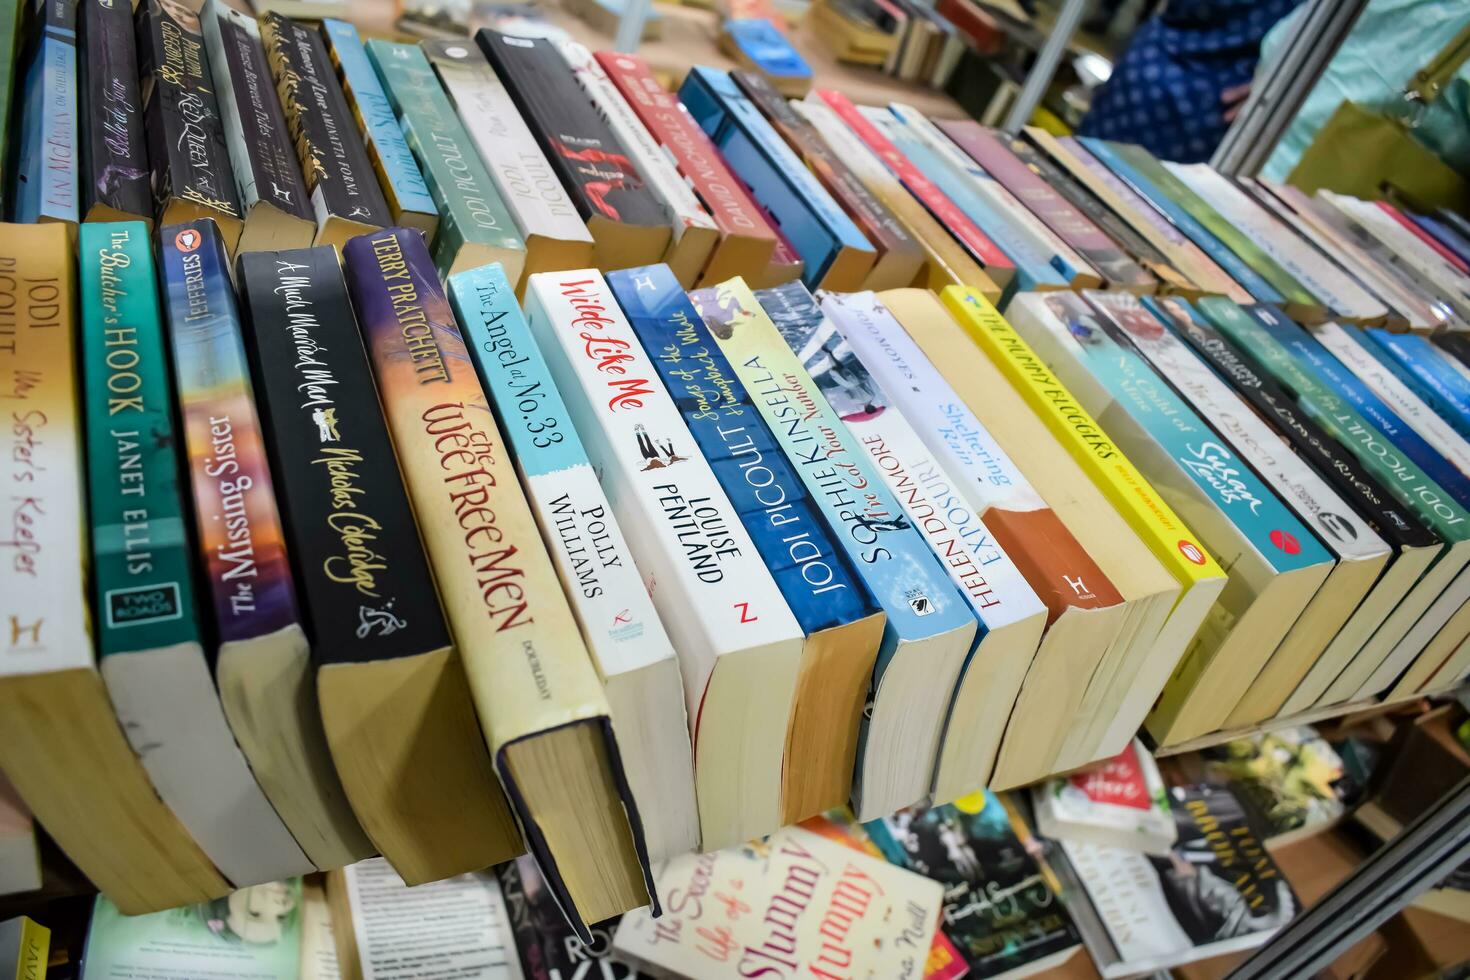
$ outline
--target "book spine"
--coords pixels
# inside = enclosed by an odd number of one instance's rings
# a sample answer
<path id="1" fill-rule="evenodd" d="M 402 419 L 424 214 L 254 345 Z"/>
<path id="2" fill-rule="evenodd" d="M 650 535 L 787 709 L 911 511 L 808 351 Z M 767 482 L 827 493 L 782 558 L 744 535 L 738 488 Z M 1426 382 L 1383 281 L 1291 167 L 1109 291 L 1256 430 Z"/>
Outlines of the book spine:
<path id="1" fill-rule="evenodd" d="M 15 195 L 16 219 L 29 224 L 43 219 L 77 223 L 79 219 L 78 105 L 76 49 L 77 0 L 42 0 L 35 13 L 39 35 L 26 76 Z"/>
<path id="2" fill-rule="evenodd" d="M 268 466 L 222 239 L 213 220 L 203 219 L 163 228 L 161 270 L 178 401 L 183 427 L 199 548 L 214 607 L 219 639 L 224 643 L 267 635 L 298 622 L 293 588 L 271 475 Z"/>
<path id="3" fill-rule="evenodd" d="M 888 618 L 880 671 L 896 640 L 928 636 L 974 622 L 972 616 L 878 472 L 795 355 L 796 331 L 809 332 L 811 320 L 822 321 L 820 310 L 803 287 L 795 283 L 756 295 L 738 279 L 690 294 L 692 301 L 823 514 Z M 771 313 L 788 327 L 789 335 L 779 331 Z"/>
<path id="4" fill-rule="evenodd" d="M 523 238 L 529 241 L 534 236 L 552 240 L 593 244 L 591 235 L 502 82 L 477 51 L 455 42 L 424 42 L 423 48 L 489 171 Z"/>
<path id="5" fill-rule="evenodd" d="M 334 218 L 377 227 L 387 226 L 392 219 L 338 81 L 331 66 L 319 33 L 272 12 L 261 21 L 261 34 L 288 125 L 292 135 L 319 228 Z"/>
<path id="6" fill-rule="evenodd" d="M 87 440 L 88 482 L 97 635 L 102 656 L 199 641 L 185 513 L 179 484 L 172 400 L 148 228 L 141 222 L 85 223 L 80 230 L 82 344 Z"/>
<path id="7" fill-rule="evenodd" d="M 461 653 L 486 738 L 504 780 L 503 749 L 510 741 L 572 722 L 604 717 L 608 709 L 573 617 L 517 479 L 422 236 L 408 229 L 390 229 L 353 238 L 344 248 L 349 287 L 366 341 L 395 449 L 420 525 L 456 644 Z"/>
<path id="8" fill-rule="evenodd" d="M 84 216 L 99 204 L 119 214 L 151 219 L 153 210 L 136 53 L 136 41 L 131 4 L 116 0 L 98 0 L 81 4 L 80 26 L 83 123 L 82 142 L 82 212 Z"/>
<path id="9" fill-rule="evenodd" d="M 513 286 L 498 267 L 490 265 L 451 277 L 448 293 L 499 424 L 508 439 L 531 504 L 603 675 L 611 678 L 675 656 L 607 498 L 600 485 L 546 361 L 514 297 Z"/>
<path id="10" fill-rule="evenodd" d="M 366 49 L 356 28 L 342 20 L 324 19 L 323 35 L 341 82 L 344 94 L 352 109 L 374 169 L 396 222 L 402 224 L 404 212 L 429 215 L 438 213 L 433 199 L 400 127 L 391 105 L 368 58 Z"/>
<path id="11" fill-rule="evenodd" d="M 863 618 L 877 607 L 844 552 L 838 549 L 827 526 L 733 370 L 669 269 L 663 265 L 608 274 L 608 284 L 693 436 L 805 634 L 809 635 Z"/>
<path id="12" fill-rule="evenodd" d="M 693 123 L 675 96 L 660 85 L 640 57 L 612 52 L 599 52 L 595 55 L 611 80 L 663 149 L 673 160 L 723 233 L 773 239 L 770 227 L 737 178 L 729 171 L 715 146 L 698 126 Z"/>
<path id="13" fill-rule="evenodd" d="M 842 94 L 831 90 L 816 90 L 818 97 L 827 104 L 898 177 L 903 184 L 962 242 L 975 258 L 1000 285 L 1004 285 L 1003 280 L 1015 266 L 999 247 L 987 236 L 934 184 Z"/>
<path id="14" fill-rule="evenodd" d="M 144 79 L 146 128 L 156 206 L 161 212 L 172 199 L 206 208 L 225 218 L 239 220 L 242 216 L 213 82 L 210 78 L 204 41 L 197 28 L 197 17 L 183 22 L 160 0 L 144 0 L 147 6 L 138 13 L 138 68 Z"/>
<path id="15" fill-rule="evenodd" d="M 441 223 L 433 245 L 434 262 L 442 275 L 447 275 L 466 246 L 479 245 L 508 252 L 524 252 L 524 244 L 492 180 L 422 51 L 416 46 L 373 39 L 367 43 L 368 57 L 377 71 L 412 152 L 422 168 L 424 177 L 437 205 Z"/>
<path id="16" fill-rule="evenodd" d="M 275 474 L 292 565 L 306 601 L 304 611 L 318 664 L 391 659 L 448 647 L 450 641 L 378 403 L 370 371 L 333 247 L 247 254 L 240 259 L 238 277 L 250 324 L 248 346 L 272 469 Z"/>
<path id="17" fill-rule="evenodd" d="M 1238 349 L 1246 350 L 1275 380 L 1295 396 L 1299 409 L 1340 442 L 1406 506 L 1434 532 L 1449 541 L 1458 541 L 1470 536 L 1467 512 L 1422 470 L 1341 397 L 1320 380 L 1283 345 L 1279 343 L 1251 313 L 1227 301 L 1206 297 L 1195 304 Z"/>
<path id="18" fill-rule="evenodd" d="M 6 488 L 8 519 L 0 581 L 0 677 L 93 667 L 87 600 L 79 571 L 85 567 L 82 450 L 74 298 L 74 265 L 65 228 L 43 225 L 0 225 L 0 397 L 6 401 L 8 449 L 0 458 L 0 483 Z"/>
<path id="19" fill-rule="evenodd" d="M 1096 422 L 985 298 L 972 290 L 949 286 L 943 291 L 942 300 L 966 332 L 1011 381 L 1078 463 L 1089 473 L 1134 530 L 1182 582 L 1224 577 L 1224 572 L 1186 526 Z"/>
<path id="20" fill-rule="evenodd" d="M 299 166 L 292 148 L 281 103 L 275 92 L 256 20 L 224 6 L 223 0 L 210 0 L 201 14 L 203 33 L 220 106 L 228 151 L 242 205 L 248 210 L 263 200 L 291 216 L 312 222 L 313 216 Z"/>
<path id="21" fill-rule="evenodd" d="M 1463 436 L 1470 431 L 1470 382 L 1450 364 L 1446 357 L 1426 336 L 1397 334 L 1381 329 L 1369 329 L 1362 332 L 1364 349 L 1369 351 L 1406 385 L 1432 406 L 1442 418 Z"/>

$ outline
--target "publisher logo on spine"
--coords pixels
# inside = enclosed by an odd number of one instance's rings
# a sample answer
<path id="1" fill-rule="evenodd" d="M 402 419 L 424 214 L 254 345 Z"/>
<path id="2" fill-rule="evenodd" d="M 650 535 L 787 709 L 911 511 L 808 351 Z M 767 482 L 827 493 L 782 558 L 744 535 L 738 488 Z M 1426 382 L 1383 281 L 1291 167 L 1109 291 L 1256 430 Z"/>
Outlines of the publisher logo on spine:
<path id="1" fill-rule="evenodd" d="M 149 624 L 177 619 L 183 615 L 177 582 L 108 591 L 104 598 L 107 623 L 109 627 L 115 628 Z"/>
<path id="2" fill-rule="evenodd" d="M 1281 529 L 1275 529 L 1270 534 L 1270 539 L 1277 548 L 1289 555 L 1295 555 L 1301 552 L 1301 544 L 1295 536 Z"/>
<path id="3" fill-rule="evenodd" d="M 1177 544 L 1177 548 L 1182 555 L 1188 560 L 1197 565 L 1203 566 L 1206 562 L 1206 556 L 1202 549 L 1192 541 L 1181 539 Z"/>
<path id="4" fill-rule="evenodd" d="M 190 228 L 181 229 L 174 237 L 174 245 L 180 252 L 189 253 L 197 250 L 202 243 L 202 237 L 197 230 Z"/>

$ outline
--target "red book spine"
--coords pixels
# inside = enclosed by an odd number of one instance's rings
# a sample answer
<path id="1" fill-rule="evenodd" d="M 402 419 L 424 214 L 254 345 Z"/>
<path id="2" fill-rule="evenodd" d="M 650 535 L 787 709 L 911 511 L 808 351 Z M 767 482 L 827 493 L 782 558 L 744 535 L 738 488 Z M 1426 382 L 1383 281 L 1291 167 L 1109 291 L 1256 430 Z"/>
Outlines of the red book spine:
<path id="1" fill-rule="evenodd" d="M 939 0 L 935 11 L 972 40 L 980 54 L 995 54 L 1000 51 L 1006 34 L 994 20 L 970 0 Z"/>
<path id="2" fill-rule="evenodd" d="M 1013 270 L 1015 266 L 994 243 L 935 185 L 930 181 L 875 127 L 863 116 L 846 96 L 833 90 L 815 89 L 817 94 L 893 172 L 910 192 L 926 206 L 940 223 L 960 241 L 984 267 Z"/>
<path id="3" fill-rule="evenodd" d="M 1386 213 L 1395 219 L 1398 223 L 1432 249 L 1442 258 L 1463 275 L 1470 275 L 1470 265 L 1427 232 L 1409 217 L 1387 202 L 1377 201 L 1377 205 Z"/>

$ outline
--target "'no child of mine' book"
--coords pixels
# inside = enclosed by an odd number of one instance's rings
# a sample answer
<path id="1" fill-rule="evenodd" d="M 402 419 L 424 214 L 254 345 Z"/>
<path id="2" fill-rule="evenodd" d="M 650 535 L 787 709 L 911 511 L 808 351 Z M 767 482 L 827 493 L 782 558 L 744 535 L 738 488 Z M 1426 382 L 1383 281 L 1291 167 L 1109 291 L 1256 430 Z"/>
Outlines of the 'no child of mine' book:
<path id="1" fill-rule="evenodd" d="M 770 833 L 780 826 L 782 759 L 799 670 L 802 634 L 799 626 L 605 281 L 594 269 L 532 276 L 526 291 L 526 316 L 562 393 L 661 618 L 680 656 L 688 716 L 694 724 L 695 775 L 704 850 L 715 850 Z"/>
<path id="2" fill-rule="evenodd" d="M 212 74 L 221 111 L 224 133 L 244 217 L 244 223 L 237 252 L 310 246 L 315 234 L 315 220 L 280 101 L 274 85 L 255 18 L 226 6 L 224 0 L 209 0 L 200 15 Z"/>
<path id="3" fill-rule="evenodd" d="M 77 0 L 42 0 L 26 20 L 34 20 L 37 36 L 24 77 L 24 97 L 20 104 L 20 128 L 13 205 L 15 217 L 21 222 L 54 221 L 76 224 L 80 219 L 78 151 Z"/>
<path id="4" fill-rule="evenodd" d="M 329 58 L 320 32 L 271 12 L 261 20 L 261 34 L 290 132 L 293 138 L 318 227 L 314 243 L 341 246 L 351 237 L 391 223 L 390 213 L 369 160 L 356 123 Z"/>
<path id="5" fill-rule="evenodd" d="M 439 212 L 438 229 L 433 239 L 433 253 L 439 273 L 446 278 L 455 271 L 498 262 L 517 280 L 526 257 L 524 244 L 474 145 L 423 52 L 418 46 L 374 39 L 367 43 L 368 58 L 376 71 Z"/>
<path id="6" fill-rule="evenodd" d="M 329 754 L 314 696 L 315 682 L 308 643 L 301 627 L 272 482 L 267 462 L 224 245 L 215 222 L 207 219 L 161 228 L 163 290 L 193 501 L 197 540 L 212 601 L 219 646 L 215 664 L 216 680 L 227 718 L 259 784 L 313 865 L 333 869 L 370 855 L 373 850 L 352 813 Z"/>
<path id="7" fill-rule="evenodd" d="M 74 264 L 68 229 L 62 224 L 0 224 L 0 395 L 9 417 L 6 451 L 0 455 L 0 483 L 10 501 L 12 526 L 0 563 L 0 765 L 29 808 L 71 860 L 122 908 L 135 914 L 221 897 L 231 889 L 159 796 L 122 731 L 96 667 L 82 567 L 86 556 L 76 323 Z"/>
<path id="8" fill-rule="evenodd" d="M 929 791 L 949 705 L 978 630 L 974 616 L 856 439 L 849 433 L 786 339 L 798 340 L 823 321 L 821 311 L 805 288 L 796 282 L 756 295 L 739 278 L 691 295 L 706 325 L 727 358 L 886 616 L 884 639 L 875 667 L 859 745 L 853 796 L 861 818 L 873 818 L 923 798 Z"/>
<path id="9" fill-rule="evenodd" d="M 587 925 L 649 903 L 651 887 L 637 809 L 624 777 L 602 687 L 518 481 L 421 233 L 408 229 L 389 229 L 354 238 L 344 248 L 349 288 L 367 343 L 389 428 L 494 765 L 512 809 L 491 797 L 485 808 L 499 826 L 482 841 L 491 864 L 521 851 L 511 813 L 579 936 L 588 938 Z M 597 863 L 584 860 L 589 852 L 603 856 Z"/>
<path id="10" fill-rule="evenodd" d="M 452 644 L 399 471 L 335 251 L 330 245 L 308 249 L 244 254 L 237 263 L 237 278 L 250 326 L 247 344 L 292 567 L 303 598 L 303 622 L 312 646 L 317 699 L 330 752 L 349 801 L 372 844 L 411 882 L 447 877 L 480 867 L 482 834 L 495 829 L 479 806 L 495 781 L 469 693 L 453 655 Z"/>
<path id="11" fill-rule="evenodd" d="M 237 888 L 302 873 L 313 868 L 260 788 L 228 725 L 215 682 L 195 601 L 194 574 L 178 455 L 180 449 L 149 229 L 142 221 L 113 223 L 87 222 L 80 229 L 84 399 L 87 415 L 88 478 L 97 633 L 102 673 L 118 719 L 162 798 L 223 875 Z"/>
<path id="12" fill-rule="evenodd" d="M 496 417 L 513 450 L 521 481 L 603 681 L 629 785 L 638 805 L 651 862 L 658 863 L 699 847 L 691 739 L 678 661 L 607 498 L 600 485 L 548 366 L 516 301 L 511 281 L 497 264 L 454 275 L 449 281 L 449 296 Z"/>
<path id="13" fill-rule="evenodd" d="M 672 235 L 672 215 L 652 193 L 620 142 L 569 73 L 566 62 L 549 39 L 513 37 L 484 29 L 477 34 L 478 45 L 508 90 L 516 106 L 577 207 L 595 242 L 593 262 L 601 270 L 640 266 L 659 261 L 665 255 Z"/>
<path id="14" fill-rule="evenodd" d="M 671 270 L 662 265 L 610 273 L 608 283 L 692 434 L 805 635 L 782 772 L 782 823 L 789 824 L 848 802 L 861 717 L 885 619 L 791 466 Z"/>
<path id="15" fill-rule="evenodd" d="M 156 0 L 143 0 L 138 11 L 137 49 L 156 217 L 160 226 L 213 217 L 228 253 L 235 251 L 243 226 L 237 191 L 199 17 L 183 5 Z"/>
<path id="16" fill-rule="evenodd" d="M 136 52 L 136 35 L 132 5 L 115 1 L 82 3 L 78 16 L 78 44 L 82 53 L 79 66 L 81 82 L 81 213 L 83 220 L 141 220 L 152 223 L 153 201 Z"/>

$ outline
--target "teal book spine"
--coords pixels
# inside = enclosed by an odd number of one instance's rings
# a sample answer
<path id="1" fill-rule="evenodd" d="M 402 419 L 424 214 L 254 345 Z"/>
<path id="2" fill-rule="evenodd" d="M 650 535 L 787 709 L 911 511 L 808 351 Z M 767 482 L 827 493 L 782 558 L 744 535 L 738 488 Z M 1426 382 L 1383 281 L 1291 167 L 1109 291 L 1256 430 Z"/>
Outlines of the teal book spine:
<path id="1" fill-rule="evenodd" d="M 518 280 L 525 246 L 484 164 L 423 52 L 416 46 L 373 39 L 367 43 L 368 58 L 376 69 L 408 144 L 420 166 L 440 217 L 440 226 L 432 247 L 435 264 L 441 276 L 446 278 L 473 246 L 521 254 L 521 264 L 496 255 L 506 266 L 516 265 L 507 272 Z"/>
<path id="2" fill-rule="evenodd" d="M 180 481 L 179 439 L 174 424 L 172 397 L 149 229 L 143 222 L 83 223 L 79 234 L 82 340 L 89 496 L 97 634 L 102 656 L 200 641 L 192 584 L 193 576 Z"/>
<path id="3" fill-rule="evenodd" d="M 358 115 L 371 158 L 398 222 L 405 211 L 431 215 L 437 213 L 437 208 L 394 114 L 393 109 L 368 58 L 367 51 L 355 26 L 340 20 L 324 19 L 322 29 L 328 48 L 342 78 L 344 88 Z"/>

